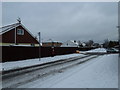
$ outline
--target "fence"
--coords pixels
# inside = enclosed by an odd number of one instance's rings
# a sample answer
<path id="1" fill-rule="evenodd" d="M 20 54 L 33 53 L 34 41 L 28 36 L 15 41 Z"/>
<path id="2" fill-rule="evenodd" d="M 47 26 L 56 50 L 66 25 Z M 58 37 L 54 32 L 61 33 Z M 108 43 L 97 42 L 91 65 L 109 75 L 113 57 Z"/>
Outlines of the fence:
<path id="1" fill-rule="evenodd" d="M 93 49 L 91 48 L 84 48 L 70 47 L 53 47 L 55 48 L 47 47 L 39 47 L 41 48 L 37 47 L 33 47 L 19 46 L 0 46 L 1 49 L 2 47 L 2 62 L 13 61 L 23 60 L 28 59 L 38 58 L 40 55 L 41 59 L 42 57 L 46 57 L 58 55 L 71 54 L 76 52 L 76 50 L 80 50 L 83 51 Z M 40 48 L 40 52 L 39 54 L 39 50 Z"/>

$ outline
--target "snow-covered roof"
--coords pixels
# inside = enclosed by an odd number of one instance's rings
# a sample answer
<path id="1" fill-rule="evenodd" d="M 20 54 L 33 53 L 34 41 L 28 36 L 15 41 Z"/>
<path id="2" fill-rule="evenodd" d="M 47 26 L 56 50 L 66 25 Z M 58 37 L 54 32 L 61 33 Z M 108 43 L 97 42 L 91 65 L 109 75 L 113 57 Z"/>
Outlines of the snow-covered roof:
<path id="1" fill-rule="evenodd" d="M 20 23 L 17 23 L 9 25 L 1 27 L 0 28 L 0 34 L 2 34 L 11 30 L 16 27 L 20 25 Z"/>
<path id="2" fill-rule="evenodd" d="M 0 35 L 9 31 L 19 26 L 22 26 L 26 31 L 27 29 L 27 31 L 31 36 L 35 38 L 35 37 L 23 24 L 19 23 L 13 23 L 15 24 L 8 25 L 1 27 L 0 28 Z"/>
<path id="3" fill-rule="evenodd" d="M 77 45 L 78 45 L 78 42 L 74 40 L 70 40 L 71 42 Z"/>
<path id="4" fill-rule="evenodd" d="M 76 42 L 73 40 L 69 40 L 65 42 L 60 46 L 63 47 L 78 47 L 78 45 L 79 45 L 77 41 Z"/>

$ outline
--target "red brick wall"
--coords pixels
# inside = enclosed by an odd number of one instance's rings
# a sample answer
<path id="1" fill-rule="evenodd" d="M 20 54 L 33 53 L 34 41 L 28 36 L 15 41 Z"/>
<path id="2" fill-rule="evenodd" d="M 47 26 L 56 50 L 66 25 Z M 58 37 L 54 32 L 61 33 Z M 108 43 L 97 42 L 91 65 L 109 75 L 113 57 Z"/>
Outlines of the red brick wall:
<path id="1" fill-rule="evenodd" d="M 8 33 L 3 33 L 2 38 L 2 42 L 5 43 L 14 43 L 15 41 L 15 35 L 14 28 L 13 30 L 6 32 Z"/>

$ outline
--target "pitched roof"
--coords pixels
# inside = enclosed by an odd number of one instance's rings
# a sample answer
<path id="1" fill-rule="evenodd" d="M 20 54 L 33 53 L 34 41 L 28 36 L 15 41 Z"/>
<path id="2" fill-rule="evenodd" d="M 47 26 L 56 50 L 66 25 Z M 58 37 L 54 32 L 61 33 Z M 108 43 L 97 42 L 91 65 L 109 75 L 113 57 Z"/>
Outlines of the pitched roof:
<path id="1" fill-rule="evenodd" d="M 1 27 L 0 28 L 0 35 L 2 35 L 2 34 L 7 32 L 21 25 L 24 29 L 26 29 L 29 34 L 33 37 L 35 38 L 35 37 L 25 26 L 20 23 L 16 23 L 14 24 L 8 25 Z"/>
<path id="2" fill-rule="evenodd" d="M 1 27 L 0 28 L 0 34 L 2 34 L 9 31 L 10 30 L 11 30 L 16 27 L 20 25 L 20 23 L 17 23 L 9 25 Z"/>

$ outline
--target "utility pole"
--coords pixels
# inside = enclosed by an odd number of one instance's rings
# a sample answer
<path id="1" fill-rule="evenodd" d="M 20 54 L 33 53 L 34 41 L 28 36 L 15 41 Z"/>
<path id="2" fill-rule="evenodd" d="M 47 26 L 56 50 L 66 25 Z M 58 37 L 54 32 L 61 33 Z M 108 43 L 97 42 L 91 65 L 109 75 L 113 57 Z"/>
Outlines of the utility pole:
<path id="1" fill-rule="evenodd" d="M 120 56 L 120 15 L 119 17 L 120 13 L 120 0 L 118 3 L 118 27 L 117 25 L 118 31 L 118 36 L 119 48 L 119 58 Z"/>
<path id="2" fill-rule="evenodd" d="M 41 39 L 40 35 L 41 37 L 41 33 L 39 32 L 38 31 L 39 39 L 39 62 L 41 58 L 41 54 L 40 56 L 41 52 L 41 48 L 40 50 L 41 46 L 40 44 L 41 42 L 40 37 Z"/>
<path id="3" fill-rule="evenodd" d="M 118 30 L 118 36 L 119 48 L 119 54 L 120 52 L 120 26 L 117 26 Z"/>

